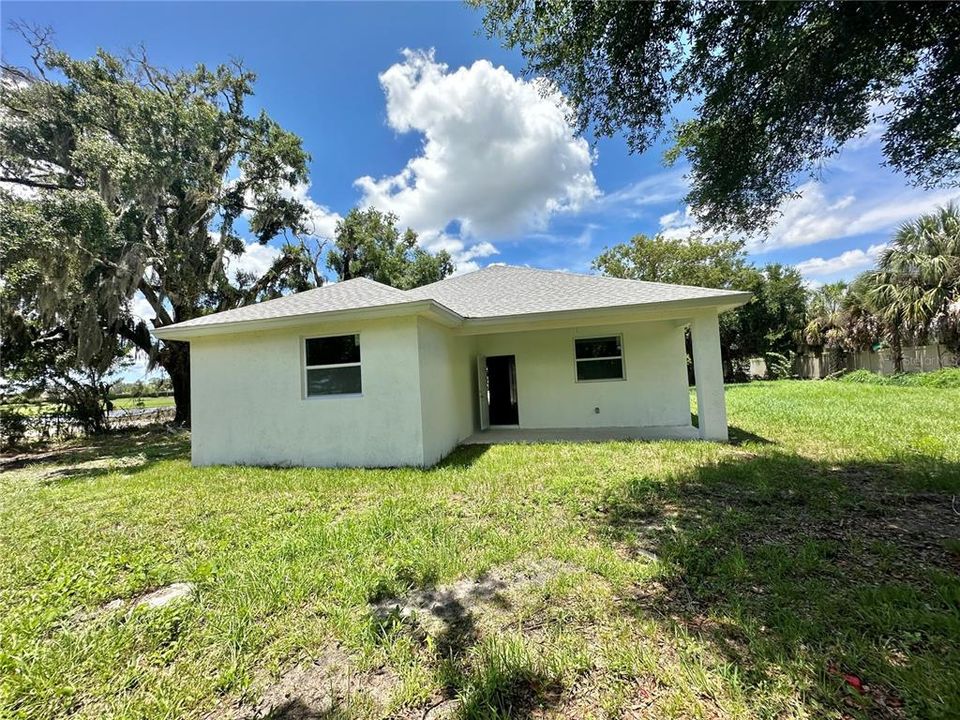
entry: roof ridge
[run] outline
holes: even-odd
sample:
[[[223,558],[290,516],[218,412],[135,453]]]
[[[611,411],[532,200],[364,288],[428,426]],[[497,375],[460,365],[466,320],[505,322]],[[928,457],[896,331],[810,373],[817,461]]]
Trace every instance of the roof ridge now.
[[[367,283],[371,283],[378,286],[396,290],[399,292],[406,292],[403,290],[382,282],[363,276],[359,276],[345,280],[342,280],[322,286],[323,287],[347,283],[357,281],[363,281]]]
[[[697,285],[693,285],[636,279],[632,278],[621,278],[600,273],[590,273],[534,267],[527,265],[514,265],[506,263],[495,263],[471,272],[445,279],[449,280],[477,273],[494,268],[527,270],[564,276],[582,277],[592,279],[626,281],[633,283],[639,283],[650,286],[669,287],[681,287],[696,288],[723,293],[742,293],[743,291],[725,288],[713,288]]]

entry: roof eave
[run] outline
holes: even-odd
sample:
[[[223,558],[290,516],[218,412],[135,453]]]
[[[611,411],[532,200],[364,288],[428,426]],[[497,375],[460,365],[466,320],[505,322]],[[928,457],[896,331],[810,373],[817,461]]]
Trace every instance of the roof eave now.
[[[445,306],[433,300],[428,299],[335,311],[326,311],[274,318],[267,318],[201,325],[171,326],[157,328],[152,331],[156,337],[166,341],[188,341],[203,337],[281,329],[321,323],[329,323],[354,320],[372,320],[413,315],[425,315],[447,327],[457,327],[462,323],[463,318]]]

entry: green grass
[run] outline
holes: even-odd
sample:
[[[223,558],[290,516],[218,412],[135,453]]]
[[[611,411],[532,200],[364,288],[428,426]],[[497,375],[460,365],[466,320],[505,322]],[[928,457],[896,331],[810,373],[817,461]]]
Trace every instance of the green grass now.
[[[146,408],[169,407],[174,406],[174,400],[173,396],[160,396],[156,397],[148,397],[136,398],[132,397],[118,398],[111,400],[115,409],[126,409],[142,407]]]
[[[950,499],[960,488],[960,390],[850,383],[785,381],[729,387],[727,395],[734,445],[687,442],[569,444],[465,448],[433,470],[193,469],[184,436],[129,434],[65,449],[0,474],[0,717],[157,718],[227,716],[231,707],[249,708],[286,670],[339,646],[360,675],[391,678],[388,698],[346,704],[323,717],[423,717],[426,707],[456,696],[461,717],[550,717],[947,718],[960,716],[960,532]],[[425,636],[408,622],[378,620],[369,603],[515,563],[520,565],[553,560],[565,569],[542,584],[502,598],[496,616],[466,615],[448,639]],[[104,603],[181,580],[197,583],[194,600],[151,611],[101,612]],[[844,673],[863,680],[863,695],[844,680]]]

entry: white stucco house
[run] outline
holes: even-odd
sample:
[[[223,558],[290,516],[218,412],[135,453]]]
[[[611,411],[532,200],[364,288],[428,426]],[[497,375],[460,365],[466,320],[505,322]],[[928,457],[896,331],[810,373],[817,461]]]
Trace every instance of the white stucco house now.
[[[269,464],[319,466],[430,466],[461,443],[544,437],[700,438],[726,441],[727,427],[717,314],[747,302],[749,293],[635,281],[507,266],[493,266],[405,292],[367,279],[356,279],[156,329],[157,337],[191,343],[192,459],[194,464]],[[692,335],[699,427],[692,426],[684,336],[688,324]]]

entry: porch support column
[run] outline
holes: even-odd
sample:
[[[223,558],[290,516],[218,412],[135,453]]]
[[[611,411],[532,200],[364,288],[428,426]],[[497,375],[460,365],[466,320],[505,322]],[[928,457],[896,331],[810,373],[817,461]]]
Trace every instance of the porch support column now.
[[[728,441],[728,435],[718,318],[717,310],[712,310],[694,316],[691,323],[691,334],[697,402],[697,411],[700,437],[705,440]]]

